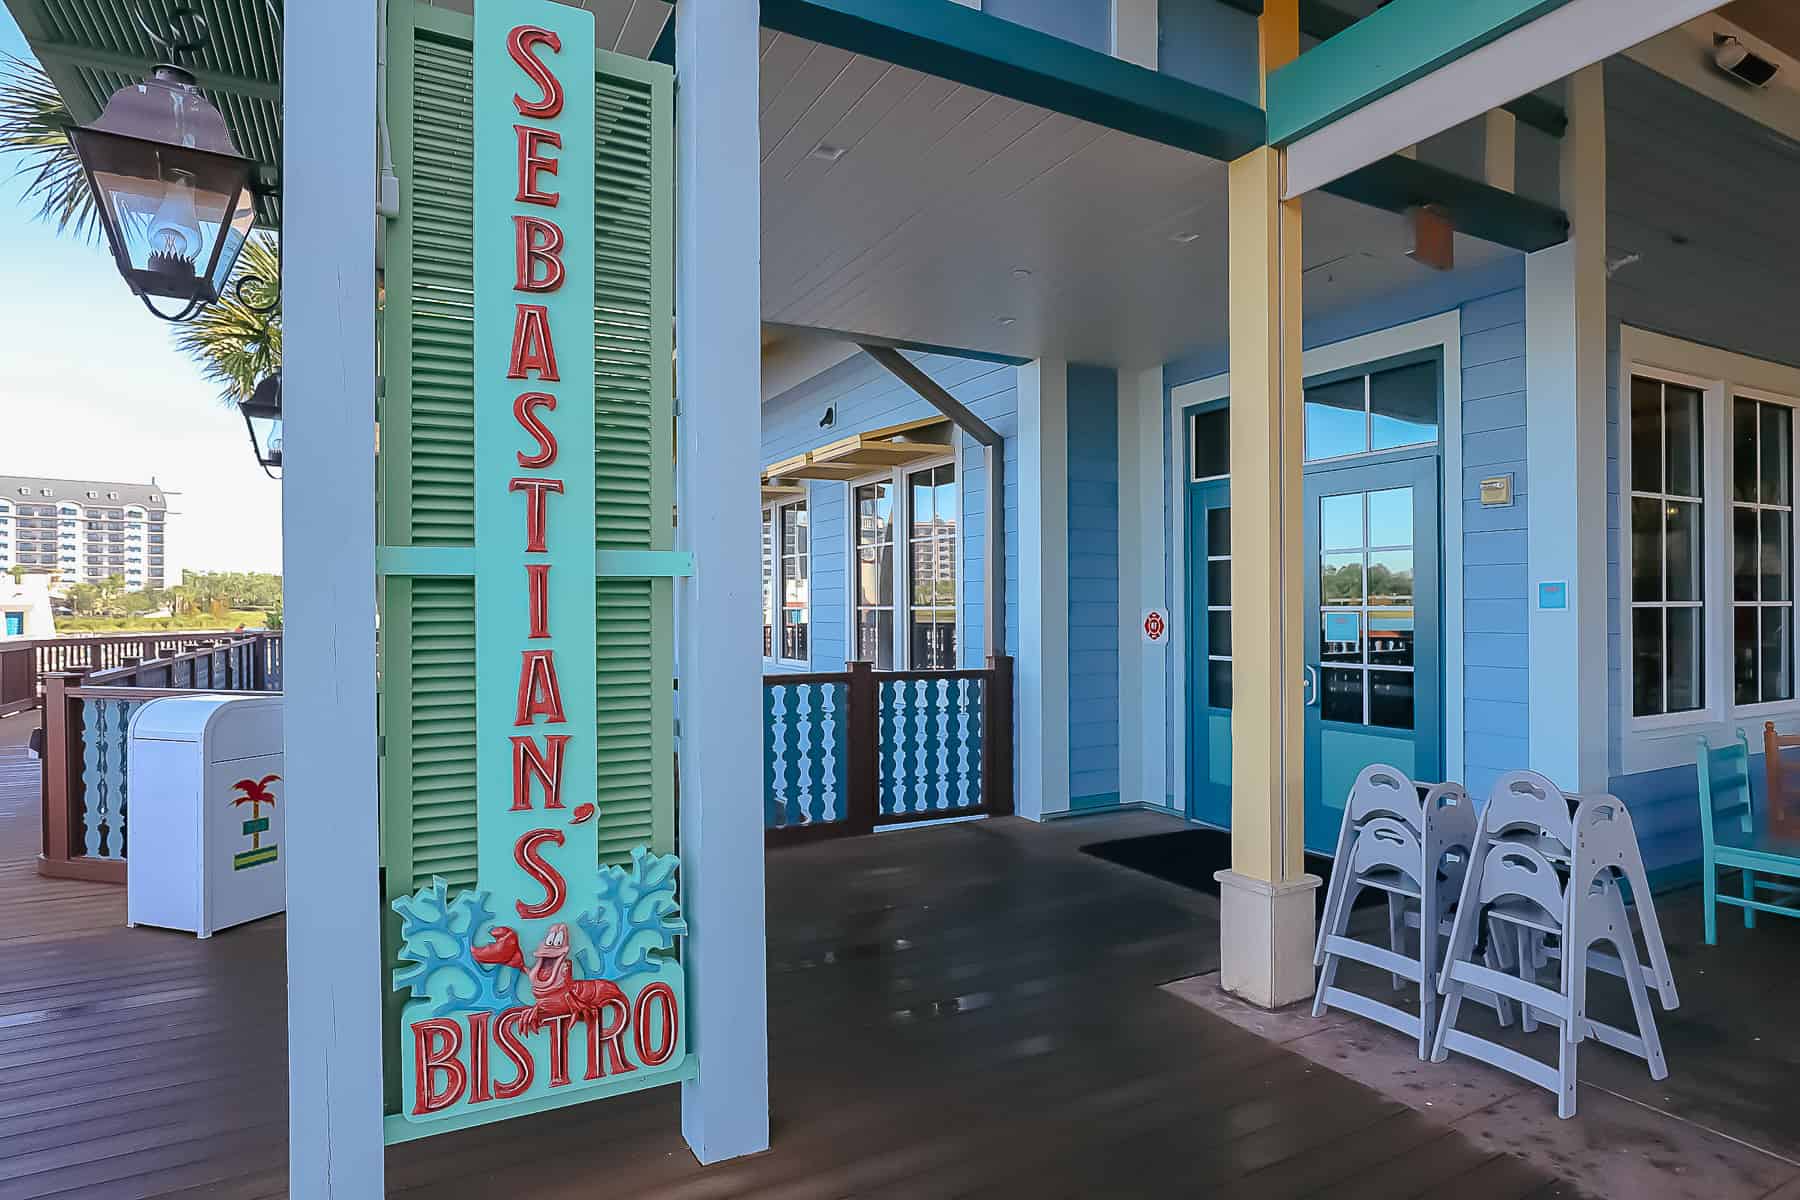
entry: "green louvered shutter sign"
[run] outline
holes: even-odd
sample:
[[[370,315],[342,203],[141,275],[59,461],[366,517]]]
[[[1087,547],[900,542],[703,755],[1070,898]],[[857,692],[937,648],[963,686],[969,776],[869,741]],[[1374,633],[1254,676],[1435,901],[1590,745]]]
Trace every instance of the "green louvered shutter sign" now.
[[[380,476],[384,587],[381,610],[384,845],[388,898],[407,895],[439,876],[454,890],[474,885],[476,870],[474,586],[466,565],[474,539],[473,230],[473,70],[468,17],[421,5],[391,29],[389,120],[403,213],[387,226]],[[672,548],[672,311],[671,180],[672,82],[666,67],[599,52],[596,129],[596,551],[666,551]],[[672,580],[603,573],[597,585],[599,837],[602,862],[626,862],[634,845],[674,850]]]

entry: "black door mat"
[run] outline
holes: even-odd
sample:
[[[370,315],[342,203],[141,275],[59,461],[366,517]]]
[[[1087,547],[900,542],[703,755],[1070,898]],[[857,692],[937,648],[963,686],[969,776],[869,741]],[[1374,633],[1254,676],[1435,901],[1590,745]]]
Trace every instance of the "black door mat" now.
[[[1214,873],[1230,868],[1230,832],[1201,828],[1187,830],[1093,843],[1079,847],[1084,853],[1136,870],[1173,884],[1217,896],[1221,890]],[[1306,854],[1305,869],[1329,883],[1332,860],[1324,855]],[[1383,895],[1372,889],[1363,889],[1356,902],[1355,908],[1384,904]],[[1321,886],[1315,893],[1318,911],[1322,912],[1328,886]]]

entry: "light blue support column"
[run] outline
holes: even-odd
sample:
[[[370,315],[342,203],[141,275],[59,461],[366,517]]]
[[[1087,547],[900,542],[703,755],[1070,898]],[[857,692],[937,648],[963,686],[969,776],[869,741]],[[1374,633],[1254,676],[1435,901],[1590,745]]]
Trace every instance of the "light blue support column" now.
[[[283,516],[285,599],[285,848],[289,906],[286,922],[290,1195],[325,1200],[375,1200],[385,1194],[384,1170],[375,690],[375,325],[377,0],[316,0],[284,32],[283,309],[286,339]]]
[[[1605,790],[1608,776],[1607,640],[1608,636],[1605,199],[1605,129],[1601,66],[1586,67],[1569,79],[1569,124],[1561,150],[1561,196],[1572,225],[1568,242],[1526,256],[1528,602],[1528,764],[1570,791]]]
[[[676,7],[677,149],[678,543],[694,555],[695,573],[682,586],[678,650],[681,765],[680,826],[685,912],[692,928],[683,953],[690,983],[689,1021],[699,1076],[683,1085],[682,1132],[702,1164],[762,1151],[769,1143],[763,829],[755,782],[763,778],[760,634],[755,616],[761,583],[759,555],[760,340],[759,5],[752,0],[679,0]]]
[[[1068,617],[1067,364],[1059,360],[1038,360],[1020,368],[1018,393],[1019,459],[1018,501],[1020,597],[1019,655],[1017,660],[1018,782],[1014,811],[1037,821],[1068,811],[1070,792],[1068,661]]]

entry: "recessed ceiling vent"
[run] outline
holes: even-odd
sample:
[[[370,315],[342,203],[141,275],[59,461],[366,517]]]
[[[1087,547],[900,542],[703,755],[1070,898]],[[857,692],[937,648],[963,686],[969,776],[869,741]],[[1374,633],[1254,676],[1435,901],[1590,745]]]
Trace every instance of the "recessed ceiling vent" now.
[[[1721,71],[1749,85],[1760,88],[1767,86],[1780,69],[1777,64],[1755,53],[1734,37],[1726,35],[1715,35],[1713,61]]]

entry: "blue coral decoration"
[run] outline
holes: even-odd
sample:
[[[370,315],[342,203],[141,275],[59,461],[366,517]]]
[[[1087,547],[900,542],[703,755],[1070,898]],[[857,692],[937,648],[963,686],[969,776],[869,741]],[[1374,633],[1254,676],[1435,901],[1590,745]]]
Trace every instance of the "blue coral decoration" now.
[[[432,1016],[447,1016],[462,1012],[501,1011],[519,1004],[520,971],[508,966],[492,967],[476,962],[471,951],[493,921],[488,892],[466,889],[450,899],[446,881],[435,876],[430,885],[392,902],[393,909],[403,917],[397,967],[393,971],[393,989],[409,991],[412,998],[432,1003]]]
[[[629,867],[611,866],[602,872],[596,907],[575,920],[592,947],[577,953],[584,977],[621,981],[637,975],[658,972],[662,953],[673,949],[676,939],[688,932],[677,897],[678,856],[653,854],[646,847],[635,847]]]

